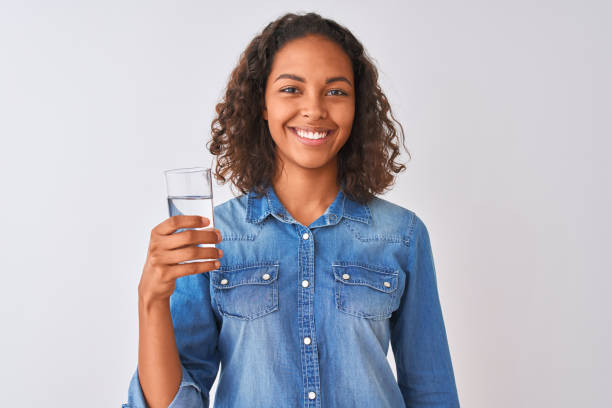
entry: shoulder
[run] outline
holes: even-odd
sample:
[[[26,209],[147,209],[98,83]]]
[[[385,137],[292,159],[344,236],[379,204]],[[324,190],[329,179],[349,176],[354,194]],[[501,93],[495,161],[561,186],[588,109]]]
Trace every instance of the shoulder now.
[[[224,241],[237,240],[254,240],[262,226],[258,224],[253,224],[246,221],[247,201],[248,196],[243,194],[218,205],[214,206],[214,220],[215,228],[220,229]]]
[[[241,212],[244,214],[246,213],[247,199],[247,194],[242,194],[238,196],[230,199],[218,205],[214,206],[214,212],[215,218],[219,213],[219,216],[236,215]]]
[[[406,245],[409,245],[419,235],[423,232],[427,233],[427,229],[425,224],[421,217],[412,210],[377,196],[370,200],[367,204],[372,216],[373,224],[379,228],[390,230],[395,230],[401,234]]]

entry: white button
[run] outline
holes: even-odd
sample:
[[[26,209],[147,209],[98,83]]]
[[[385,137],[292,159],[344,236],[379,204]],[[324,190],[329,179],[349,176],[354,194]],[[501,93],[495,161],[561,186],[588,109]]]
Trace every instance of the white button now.
[[[306,288],[310,285],[309,284],[308,280],[303,280],[302,282],[302,286],[305,288]]]
[[[391,285],[390,282],[385,281],[383,284],[384,286],[388,288],[392,286]]]
[[[308,240],[309,239],[309,235],[308,233],[304,233],[302,237],[304,240]]]
[[[262,277],[263,280],[268,280],[270,279],[270,275],[267,273],[265,273]]]
[[[311,338],[309,337],[305,337],[303,341],[305,342],[303,343],[307,345],[311,344]]]
[[[345,272],[342,276],[342,277],[344,280],[348,280],[350,277],[350,275],[346,273]]]
[[[228,280],[226,279],[222,279],[220,283],[223,285],[224,285],[228,284]]]
[[[316,397],[316,396],[315,392],[312,392],[312,391],[308,393],[308,397],[310,400],[314,400]]]

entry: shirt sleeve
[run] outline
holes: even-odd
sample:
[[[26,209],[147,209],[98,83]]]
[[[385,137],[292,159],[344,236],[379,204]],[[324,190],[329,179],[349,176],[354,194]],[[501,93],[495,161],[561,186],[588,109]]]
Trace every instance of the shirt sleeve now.
[[[201,388],[197,385],[183,365],[182,366],[182,380],[178,391],[168,408],[199,408],[208,407],[208,403],[203,403]],[[130,382],[128,394],[128,404],[122,404],[122,408],[149,408],[144,397],[142,389],[140,385],[137,368]]]
[[[218,323],[211,304],[210,291],[210,278],[208,273],[182,276],[176,280],[176,288],[170,299],[170,307],[177,347],[182,368],[182,378],[179,389],[168,408],[208,408],[210,403],[209,392],[216,377],[219,365],[219,356],[217,348],[218,334]],[[128,404],[122,404],[122,408],[149,408],[144,397],[136,368],[130,383],[128,393]]]
[[[421,219],[413,214],[409,232],[407,277],[399,308],[391,316],[391,343],[396,364],[398,382],[406,407],[450,408],[460,407],[451,359],[438,291],[434,261],[428,231]]]

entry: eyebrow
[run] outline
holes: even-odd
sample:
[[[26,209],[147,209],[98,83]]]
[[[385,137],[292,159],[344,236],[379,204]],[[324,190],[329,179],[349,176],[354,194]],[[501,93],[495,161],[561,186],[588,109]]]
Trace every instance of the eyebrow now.
[[[285,74],[287,73],[279,75],[274,82],[278,81],[278,80],[283,78],[292,79],[301,82],[305,83],[306,82],[304,78],[298,76],[293,74]],[[328,84],[334,82],[342,81],[347,83],[352,86],[354,86],[352,84],[346,77],[342,76],[339,76],[335,77],[327,78],[325,83]]]

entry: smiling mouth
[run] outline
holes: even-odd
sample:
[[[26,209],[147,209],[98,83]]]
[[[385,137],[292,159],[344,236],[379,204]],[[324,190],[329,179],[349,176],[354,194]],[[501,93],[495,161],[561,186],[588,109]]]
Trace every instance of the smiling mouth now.
[[[325,139],[336,130],[316,131],[307,131],[301,128],[289,127],[292,132],[301,138],[315,141]]]

